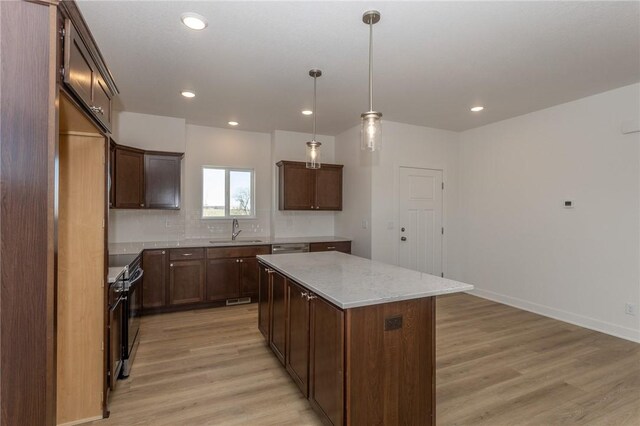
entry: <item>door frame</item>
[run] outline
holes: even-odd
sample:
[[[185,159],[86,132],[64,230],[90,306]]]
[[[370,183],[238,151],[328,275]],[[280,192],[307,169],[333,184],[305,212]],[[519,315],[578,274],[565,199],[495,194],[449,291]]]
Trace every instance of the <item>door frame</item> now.
[[[443,185],[447,179],[447,175],[443,166],[433,166],[400,164],[394,168],[394,187],[395,191],[394,198],[395,207],[394,212],[394,221],[396,225],[395,229],[396,233],[393,242],[393,247],[395,264],[399,265],[399,243],[400,211],[400,170],[404,168],[419,169],[425,170],[438,171],[442,173],[442,179]],[[446,240],[441,232],[440,236],[441,242],[441,273],[446,276],[445,264],[446,265],[447,253]],[[445,184],[442,190],[442,203],[441,207],[442,223],[443,228],[448,229],[446,217],[446,189],[447,185]]]

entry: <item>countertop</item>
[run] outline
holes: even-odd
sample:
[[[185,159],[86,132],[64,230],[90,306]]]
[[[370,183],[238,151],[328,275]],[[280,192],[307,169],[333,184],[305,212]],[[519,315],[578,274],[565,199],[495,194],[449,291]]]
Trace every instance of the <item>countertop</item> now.
[[[231,238],[203,238],[168,241],[135,242],[127,243],[109,243],[109,254],[137,254],[146,249],[164,249],[179,248],[212,247],[238,246],[249,245],[271,245],[275,244],[329,242],[351,241],[351,239],[333,236],[317,236],[315,237],[295,237],[289,238],[255,237],[256,238],[247,237],[243,238],[239,237],[234,243],[227,241]]]
[[[346,309],[398,301],[414,299],[473,290],[473,286],[468,284],[359,257],[338,252],[325,252],[267,255],[257,255],[259,260],[340,308]]]
[[[110,284],[115,282],[120,275],[124,272],[127,267],[128,266],[119,266],[115,267],[109,267],[108,270],[108,283]]]

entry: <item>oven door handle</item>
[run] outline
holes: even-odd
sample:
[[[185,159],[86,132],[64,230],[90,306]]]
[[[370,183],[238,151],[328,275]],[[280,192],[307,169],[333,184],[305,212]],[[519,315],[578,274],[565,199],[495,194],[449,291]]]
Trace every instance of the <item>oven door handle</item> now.
[[[130,286],[134,284],[140,280],[143,276],[144,272],[142,269],[138,269],[139,273],[135,278],[129,280],[129,286]]]

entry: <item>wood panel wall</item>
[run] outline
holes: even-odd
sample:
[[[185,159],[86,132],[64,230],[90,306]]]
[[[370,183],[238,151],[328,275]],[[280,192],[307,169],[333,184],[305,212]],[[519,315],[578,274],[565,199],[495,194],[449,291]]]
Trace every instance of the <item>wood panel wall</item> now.
[[[57,130],[55,53],[55,35],[56,7],[45,2],[0,1],[0,179],[0,424],[5,425],[52,425],[55,421],[55,390],[54,219],[54,164]]]
[[[105,204],[106,190],[104,173],[106,150],[106,139],[102,134],[69,131],[60,133],[59,162],[58,268],[57,311],[58,324],[57,333],[57,424],[76,424],[83,421],[102,418],[102,409],[104,378],[104,352],[106,348],[104,340],[104,246]],[[61,126],[65,121],[61,115]],[[60,108],[62,112],[69,107]]]

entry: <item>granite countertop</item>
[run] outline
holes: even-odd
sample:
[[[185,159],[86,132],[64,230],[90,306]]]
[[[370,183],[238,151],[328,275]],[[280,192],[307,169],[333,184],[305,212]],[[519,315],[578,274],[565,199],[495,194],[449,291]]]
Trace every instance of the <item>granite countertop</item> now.
[[[208,247],[242,246],[255,245],[267,245],[293,243],[337,242],[344,241],[351,241],[350,239],[333,236],[299,237],[279,238],[281,237],[257,237],[253,238],[247,237],[243,238],[239,238],[234,242],[229,242],[230,238],[201,238],[170,241],[132,242],[128,243],[109,243],[109,254],[137,254],[146,249],[160,249],[183,248]]]
[[[473,290],[472,285],[347,254],[331,251],[327,252],[263,255],[257,256],[259,260],[340,308],[346,309],[398,301],[414,299]]]
[[[128,266],[118,266],[116,267],[109,267],[108,270],[108,283],[110,284],[115,282],[118,278],[125,270]]]

